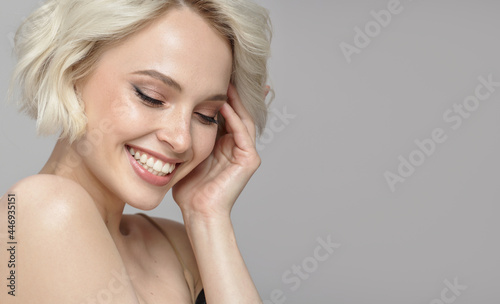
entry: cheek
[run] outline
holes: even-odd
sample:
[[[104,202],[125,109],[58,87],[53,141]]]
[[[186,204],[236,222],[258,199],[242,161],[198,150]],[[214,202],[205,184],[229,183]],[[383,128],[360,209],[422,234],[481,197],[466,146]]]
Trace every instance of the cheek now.
[[[109,119],[113,122],[114,130],[118,133],[126,133],[127,131],[134,130],[144,117],[139,111],[137,107],[129,98],[126,94],[122,94],[116,96],[108,102],[109,106],[106,110],[106,114]]]
[[[215,145],[217,133],[217,129],[214,127],[211,129],[204,126],[197,126],[193,128],[192,142],[194,154],[197,162],[201,162],[209,156],[213,150]]]
[[[122,137],[129,137],[136,133],[140,132],[141,126],[147,125],[148,119],[154,119],[146,115],[141,109],[139,104],[132,99],[133,97],[124,87],[124,89],[111,92],[109,91],[99,96],[96,100],[97,105],[95,106],[94,117],[98,118],[92,120],[93,125],[100,124],[104,121],[111,126],[107,135],[110,141],[111,142],[122,139]],[[89,116],[89,123],[91,121]]]
[[[107,96],[102,95],[99,99],[95,99],[92,109],[88,114],[88,121],[86,139],[86,147],[90,141],[92,147],[91,151],[85,155],[85,161],[89,167],[99,170],[100,167],[109,166],[116,168],[120,168],[120,163],[124,161],[123,144],[127,141],[140,135],[139,133],[144,131],[141,126],[145,126],[144,117],[133,103],[126,95],[122,94],[123,95]]]
[[[101,124],[105,121],[112,124],[114,127],[118,128],[124,125],[128,121],[139,115],[132,111],[130,96],[126,86],[123,85],[123,81],[116,75],[112,72],[104,69],[99,69],[92,77],[83,89],[83,95],[85,106],[85,110],[88,119],[89,127],[95,127]]]

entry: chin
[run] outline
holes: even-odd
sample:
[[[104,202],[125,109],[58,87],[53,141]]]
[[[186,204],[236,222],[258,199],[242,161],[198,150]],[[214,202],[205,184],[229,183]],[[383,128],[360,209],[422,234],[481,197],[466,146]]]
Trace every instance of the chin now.
[[[113,192],[118,194],[117,198],[122,202],[134,208],[145,211],[149,211],[154,209],[160,205],[168,192],[170,191],[170,187],[165,187],[161,189],[147,185],[140,185],[142,184],[124,182],[123,184],[119,185],[115,185],[116,187]]]
[[[158,199],[144,200],[144,198],[143,198],[139,200],[130,201],[129,203],[127,200],[127,204],[133,208],[145,211],[149,211],[154,209],[160,205],[162,201],[162,199]]]

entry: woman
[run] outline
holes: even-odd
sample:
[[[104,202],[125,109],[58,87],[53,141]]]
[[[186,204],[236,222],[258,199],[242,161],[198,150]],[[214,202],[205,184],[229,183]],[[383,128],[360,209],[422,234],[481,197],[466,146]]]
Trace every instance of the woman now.
[[[264,127],[267,107],[265,103],[270,34],[269,20],[266,10],[247,0],[50,0],[25,21],[16,35],[17,66],[14,79],[21,89],[22,109],[37,120],[38,131],[42,134],[61,132],[53,153],[39,174],[24,179],[11,187],[1,199],[1,233],[6,236],[8,198],[16,196],[15,222],[16,256],[16,297],[2,292],[0,303],[204,303],[204,296],[207,303],[262,303],[237,247],[229,213],[238,196],[261,162],[255,148],[256,135]],[[183,215],[184,225],[165,219],[123,214],[125,203],[144,211],[157,207],[170,189]],[[8,260],[7,253],[2,249],[2,261]]]

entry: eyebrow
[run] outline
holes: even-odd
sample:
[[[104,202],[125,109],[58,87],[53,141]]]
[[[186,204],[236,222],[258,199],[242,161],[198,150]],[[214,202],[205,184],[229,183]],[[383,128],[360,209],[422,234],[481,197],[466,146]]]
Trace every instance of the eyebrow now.
[[[141,70],[143,71],[139,71],[132,73],[134,74],[143,75],[151,77],[161,81],[168,86],[172,87],[177,90],[177,91],[182,92],[182,88],[179,83],[174,80],[170,77],[163,74],[155,70]]]
[[[148,76],[156,79],[161,81],[162,82],[166,85],[172,87],[177,90],[177,91],[182,92],[182,88],[179,83],[170,77],[159,72],[155,70],[141,70],[143,71],[138,71],[133,73],[133,74],[142,75]],[[225,94],[217,94],[207,98],[207,101],[223,101],[227,102],[229,97]]]

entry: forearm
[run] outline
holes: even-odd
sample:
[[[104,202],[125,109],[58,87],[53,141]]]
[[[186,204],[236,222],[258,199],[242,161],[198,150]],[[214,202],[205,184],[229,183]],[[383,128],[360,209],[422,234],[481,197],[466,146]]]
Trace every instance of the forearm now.
[[[204,288],[207,301],[208,304],[241,303],[256,304],[262,302],[242,257],[236,241],[233,227],[229,216],[217,219],[208,219],[195,215],[185,215],[184,220],[188,235],[196,257]]]

